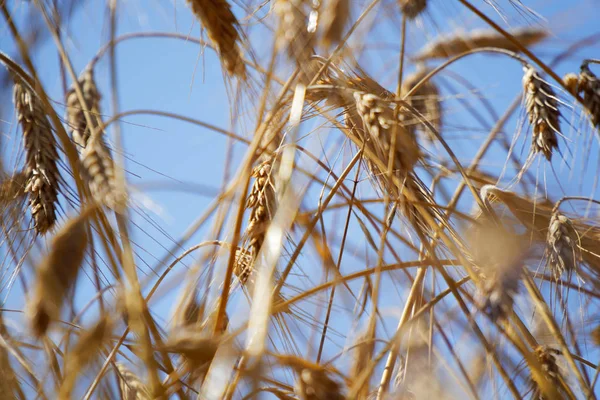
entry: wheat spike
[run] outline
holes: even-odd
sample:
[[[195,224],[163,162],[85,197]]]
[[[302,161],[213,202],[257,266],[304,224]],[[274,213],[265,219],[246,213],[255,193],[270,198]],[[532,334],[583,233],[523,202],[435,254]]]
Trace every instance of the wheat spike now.
[[[26,155],[25,173],[26,177],[25,192],[29,193],[29,202],[35,228],[38,234],[43,234],[53,227],[56,221],[56,206],[59,187],[60,176],[57,165],[59,159],[56,142],[53,133],[42,104],[35,92],[17,78],[14,85],[14,101],[18,119],[23,131],[23,138]]]
[[[440,102],[440,91],[437,85],[430,79],[420,86],[406,101],[416,110],[439,132],[442,124],[442,108]],[[426,68],[420,68],[414,73],[408,76],[403,83],[402,88],[402,93],[407,93],[419,83],[431,71]],[[429,129],[421,124],[419,124],[426,137],[430,140],[435,140],[435,135]],[[416,122],[420,121],[417,117]]]
[[[414,19],[426,9],[427,5],[427,0],[398,0],[402,13],[409,19]]]
[[[327,0],[320,21],[323,31],[322,41],[325,48],[327,48],[340,42],[343,37],[344,29],[346,26],[350,17],[350,0]]]
[[[577,233],[573,224],[569,218],[555,211],[550,220],[550,224],[548,229],[547,242],[547,253],[553,275],[557,279],[562,275],[564,271],[570,272],[576,270],[577,263],[579,258],[579,251]]]
[[[248,245],[251,252],[255,258],[262,246],[267,228],[275,213],[277,204],[276,189],[274,182],[273,169],[274,157],[270,157],[253,168],[252,175],[255,179],[246,203],[246,208],[251,209],[248,225],[246,232],[249,241]]]
[[[354,96],[356,101],[356,109],[363,123],[364,129],[369,136],[368,140],[371,142],[371,146],[375,151],[376,156],[385,161],[386,166],[390,156],[390,148],[392,144],[392,135],[395,130],[396,135],[394,153],[394,160],[393,171],[403,176],[412,171],[420,156],[420,150],[413,131],[412,127],[405,124],[406,112],[398,112],[398,119],[394,121],[394,110],[390,107],[389,103],[372,94],[361,92],[354,92]]]
[[[276,0],[273,6],[273,10],[280,20],[279,25],[278,48],[282,48],[286,49],[288,56],[295,61],[298,66],[304,67],[309,61],[313,53],[314,41],[315,38],[314,31],[309,32],[308,28],[307,7],[307,0]]]
[[[341,385],[329,377],[325,369],[304,368],[299,371],[299,378],[295,388],[298,395],[302,400],[342,400],[344,397],[341,392]]]
[[[582,65],[579,77],[579,84],[578,86],[579,90],[583,95],[583,103],[589,115],[590,121],[595,128],[600,128],[600,81],[596,75],[590,70],[588,64]]]
[[[199,330],[188,328],[189,329],[180,330],[170,336],[164,345],[164,350],[169,353],[173,353],[181,355],[185,362],[187,371],[196,374],[204,372],[207,370],[214,357],[219,345],[219,338],[204,335]]]
[[[114,163],[108,148],[99,134],[90,138],[85,149],[81,152],[81,159],[87,175],[88,184],[91,192],[95,200],[99,203],[114,209],[122,205],[123,199],[118,193],[115,178]]]
[[[58,319],[64,300],[75,283],[84,258],[88,240],[86,220],[86,215],[80,215],[68,221],[56,234],[52,239],[49,252],[38,267],[32,296],[29,306],[29,316],[34,333],[38,336],[45,334],[51,322]]]
[[[133,373],[121,363],[117,362],[115,365],[119,381],[119,387],[121,392],[122,400],[150,400],[151,398],[150,392],[144,383]]]
[[[188,0],[192,10],[206,30],[209,38],[216,48],[223,64],[230,75],[236,75],[242,79],[246,79],[246,69],[243,61],[239,44],[240,40],[239,27],[239,23],[231,9],[231,5],[225,0]]]
[[[508,50],[514,52],[520,52],[520,49],[503,35],[494,30],[489,30],[475,30],[468,33],[461,32],[442,37],[430,43],[413,58],[416,61],[424,61],[432,59],[447,58],[453,57],[475,49],[486,47],[491,47]],[[525,47],[530,47],[543,40],[548,36],[548,32],[542,29],[529,27],[513,29],[510,33]]]
[[[94,129],[98,129],[98,120],[100,112],[100,104],[101,96],[96,85],[92,69],[86,69],[77,82],[81,87],[86,109],[91,112],[91,119],[94,125],[89,128],[84,112],[84,108],[80,103],[74,87],[70,88],[66,95],[67,113],[67,122],[70,129],[72,139],[75,143],[80,151],[86,148],[88,141]]]
[[[556,355],[560,353],[556,350],[546,346],[539,346],[535,348],[534,353],[538,361],[541,365],[543,376],[549,385],[551,385],[560,390],[563,386],[561,381],[562,381],[560,370],[557,364]],[[531,398],[542,400],[546,399],[537,383],[532,380],[533,393]],[[566,393],[563,393],[566,399]]]
[[[558,149],[558,145],[557,134],[560,134],[560,111],[558,107],[558,100],[553,90],[547,82],[543,81],[535,69],[531,66],[526,66],[524,69],[523,85],[525,94],[525,105],[528,118],[533,130],[532,137],[532,151],[534,154],[539,152],[543,153],[547,160],[551,160],[553,149]]]
[[[468,236],[472,251],[472,256],[476,263],[483,279],[483,284],[479,304],[480,308],[489,315],[492,320],[496,321],[507,317],[512,311],[514,299],[518,292],[520,282],[524,268],[524,259],[526,251],[519,237],[502,226],[486,218],[476,224],[468,233]]]

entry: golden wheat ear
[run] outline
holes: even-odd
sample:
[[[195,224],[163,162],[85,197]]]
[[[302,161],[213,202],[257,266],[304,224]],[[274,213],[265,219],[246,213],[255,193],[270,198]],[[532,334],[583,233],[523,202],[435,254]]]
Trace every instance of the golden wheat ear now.
[[[34,286],[28,306],[28,313],[33,333],[38,337],[46,334],[51,323],[59,319],[63,304],[75,284],[84,259],[88,243],[87,218],[92,209],[88,209],[81,214],[68,220],[65,224],[54,236],[51,241],[48,254],[44,257],[37,269]]]
[[[419,15],[424,12],[427,7],[427,0],[398,0],[402,13],[409,19],[415,19]]]
[[[558,143],[557,134],[561,135],[560,124],[560,119],[561,115],[558,106],[559,102],[554,91],[550,85],[541,79],[537,71],[531,65],[524,68],[525,73],[523,77],[523,87],[525,94],[525,106],[527,115],[532,128],[532,154],[541,152],[547,160],[551,161],[553,149],[558,149]]]
[[[15,78],[13,97],[18,120],[23,132],[23,141],[26,155],[25,168],[24,172],[26,177],[25,191],[29,196],[29,203],[35,229],[38,234],[44,234],[52,228],[56,221],[56,208],[58,199],[60,176],[58,165],[59,159],[56,141],[53,134],[52,129],[41,101],[30,87],[19,79]]]
[[[243,60],[239,44],[240,40],[240,36],[239,32],[240,26],[238,21],[231,9],[231,5],[225,0],[187,0],[193,12],[206,30],[208,37],[215,47],[227,72],[231,75],[235,75],[243,80],[246,79],[246,69]]]

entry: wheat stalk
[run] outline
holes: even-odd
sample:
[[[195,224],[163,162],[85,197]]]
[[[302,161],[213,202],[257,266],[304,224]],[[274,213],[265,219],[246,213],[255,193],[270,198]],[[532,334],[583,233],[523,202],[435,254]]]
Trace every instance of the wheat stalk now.
[[[23,131],[23,139],[26,155],[25,168],[26,182],[24,191],[28,193],[31,212],[37,233],[44,234],[52,228],[56,221],[56,207],[59,188],[60,175],[57,166],[59,158],[56,144],[51,127],[42,104],[33,90],[17,78],[14,84],[13,97],[18,119]]]

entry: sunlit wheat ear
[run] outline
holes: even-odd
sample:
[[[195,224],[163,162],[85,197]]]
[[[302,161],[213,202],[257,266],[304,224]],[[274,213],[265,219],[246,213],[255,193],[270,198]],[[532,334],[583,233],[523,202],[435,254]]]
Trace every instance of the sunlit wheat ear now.
[[[31,212],[37,233],[43,234],[53,227],[56,221],[56,207],[59,188],[60,175],[57,166],[59,159],[56,142],[44,108],[39,98],[27,85],[17,79],[14,85],[14,102],[17,113],[17,117],[23,132],[23,139],[26,156],[25,167],[26,181],[25,190],[28,194]]]
[[[308,16],[309,1],[303,0],[275,0],[273,7],[273,11],[279,18],[279,29],[277,41],[279,49],[285,49],[289,57],[296,62],[297,66],[301,67],[308,63],[313,53],[315,37],[314,26],[309,31]]]
[[[533,352],[541,365],[544,378],[549,382],[547,383],[558,388],[562,388],[560,370],[557,364],[556,355],[561,354],[558,351],[546,346],[538,346]],[[535,382],[532,382],[533,392],[532,399],[544,399],[541,390]]]
[[[73,349],[67,355],[65,369],[64,379],[59,392],[59,399],[68,399],[72,398],[72,392],[78,377],[100,354],[104,346],[108,344],[112,328],[112,324],[110,320],[104,316],[90,329],[80,334],[79,338]]]
[[[579,253],[578,238],[577,232],[570,219],[558,212],[554,212],[550,220],[550,224],[548,229],[547,242],[547,247],[546,251],[548,256],[552,273],[556,279],[560,278],[565,271],[569,272],[576,271],[577,265],[580,257]]]
[[[114,164],[112,157],[109,150],[103,140],[101,135],[97,135],[89,139],[86,147],[81,154],[82,163],[86,172],[86,178],[92,195],[98,203],[117,210],[125,203],[124,194],[120,193],[116,186]]]
[[[246,69],[243,61],[239,44],[240,40],[239,28],[240,28],[239,22],[231,10],[231,5],[225,0],[187,0],[193,12],[200,21],[206,31],[209,38],[215,47],[221,59],[221,61],[230,75],[235,75],[242,79],[246,79]]]
[[[275,213],[277,205],[277,199],[273,168],[275,157],[270,157],[253,168],[252,175],[254,182],[246,202],[246,208],[250,209],[250,215],[246,232],[248,239],[248,247],[255,258],[264,242],[266,231]]]
[[[590,70],[588,64],[582,65],[579,77],[579,84],[578,89],[582,94],[584,106],[589,116],[592,125],[596,128],[600,128],[600,81],[596,75]]]
[[[320,23],[322,27],[322,42],[324,47],[327,48],[340,42],[343,37],[344,29],[348,23],[350,16],[350,0],[326,0]]]
[[[361,92],[354,92],[356,104],[356,109],[363,123],[365,131],[369,134],[369,140],[377,156],[384,160],[386,165],[390,157],[390,148],[392,144],[392,135],[395,131],[396,136],[395,141],[393,169],[395,173],[405,174],[412,171],[420,156],[420,150],[412,127],[406,125],[402,121],[407,117],[404,112],[398,112],[398,119],[394,121],[393,109],[390,107],[389,103],[372,94]]]
[[[49,247],[49,252],[43,259],[37,270],[35,281],[28,306],[28,314],[33,333],[37,336],[44,335],[52,322],[59,319],[63,303],[74,285],[83,262],[88,241],[86,222],[87,218],[83,215],[72,218],[53,237]]]
[[[203,373],[207,370],[214,357],[218,347],[220,338],[208,335],[196,329],[184,329],[178,330],[171,335],[164,344],[163,350],[169,353],[177,354],[181,356],[185,363],[186,371],[195,374]]]
[[[520,281],[524,270],[524,260],[527,250],[520,238],[505,228],[484,217],[467,232],[473,258],[482,274],[482,285],[478,302],[481,310],[487,314],[494,321],[505,318],[511,313],[513,308],[514,298],[518,293]]]
[[[301,400],[340,400],[345,399],[341,391],[341,385],[329,377],[326,370],[322,368],[304,368],[298,371],[298,378],[295,387],[295,391]]]
[[[440,38],[430,43],[412,58],[416,61],[424,61],[432,59],[447,58],[453,57],[479,48],[490,47],[516,52],[520,52],[520,49],[511,41],[495,30],[491,29],[487,30],[475,30],[467,33],[463,32],[440,37]],[[510,33],[524,46],[528,47],[532,46],[548,37],[548,31],[542,29],[531,27],[513,29]]]
[[[525,104],[527,116],[532,128],[532,154],[542,152],[547,160],[551,160],[552,156],[553,150],[558,148],[557,134],[561,135],[560,128],[560,111],[558,107],[558,101],[555,93],[548,83],[544,82],[535,69],[529,65],[524,68],[523,86],[525,95]]]
[[[422,85],[405,100],[414,108],[440,133],[442,122],[442,109],[440,101],[440,91],[437,85],[430,79]],[[408,76],[402,84],[402,93],[406,94],[420,82],[431,71],[426,68],[420,68],[414,73]],[[426,137],[431,140],[435,140],[435,135],[428,129],[419,124]],[[418,123],[419,121],[416,117],[414,122]]]
[[[398,0],[402,12],[408,19],[414,19],[426,9],[427,5],[427,0]]]
[[[115,365],[117,372],[120,392],[123,400],[150,400],[151,398],[150,392],[142,380],[121,363],[117,362]]]
[[[77,146],[79,152],[86,147],[92,131],[98,128],[98,119],[100,112],[100,104],[101,96],[96,85],[92,69],[86,69],[78,81],[81,88],[85,103],[85,107],[90,113],[93,126],[90,128],[85,117],[84,108],[80,103],[74,87],[70,88],[66,95],[67,115],[67,121],[70,131],[72,139]]]

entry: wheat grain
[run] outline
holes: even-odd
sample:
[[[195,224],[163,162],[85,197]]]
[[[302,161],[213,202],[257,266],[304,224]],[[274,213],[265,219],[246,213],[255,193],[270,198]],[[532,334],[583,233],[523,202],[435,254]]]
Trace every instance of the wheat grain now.
[[[427,0],[398,0],[402,12],[408,19],[414,19],[426,9],[427,5]]]
[[[526,66],[524,69],[523,85],[525,94],[525,105],[528,118],[533,130],[532,135],[532,151],[534,154],[539,152],[543,153],[547,160],[551,160],[553,150],[558,148],[557,134],[560,134],[560,111],[558,107],[558,100],[553,90],[547,82],[543,81],[535,69],[531,66]]]
[[[14,84],[14,102],[17,113],[17,117],[23,131],[23,139],[26,155],[25,170],[26,178],[25,190],[29,195],[30,210],[34,221],[34,226],[38,234],[44,234],[53,227],[56,221],[56,207],[59,188],[60,176],[57,165],[59,159],[56,142],[53,133],[42,104],[35,92],[17,78]]]
[[[29,317],[34,335],[39,336],[45,334],[51,322],[56,320],[60,317],[60,313],[64,300],[75,283],[83,262],[88,241],[86,215],[80,215],[69,220],[56,234],[52,239],[49,252],[38,267],[29,307]]]
[[[240,40],[240,36],[239,31],[240,27],[239,22],[231,10],[231,5],[225,0],[188,0],[192,10],[206,30],[209,38],[215,46],[223,64],[230,75],[236,75],[242,79],[246,79],[246,69],[243,61],[239,44]]]
[[[80,151],[86,148],[90,136],[94,130],[98,129],[98,119],[101,111],[100,106],[101,96],[95,83],[94,74],[92,69],[86,69],[78,81],[81,88],[85,105],[81,106],[74,87],[70,88],[66,95],[67,113],[67,122],[70,129],[72,139]],[[93,126],[89,128],[85,115],[84,110],[90,111]]]
[[[443,37],[429,43],[426,47],[412,58],[416,61],[424,61],[434,59],[453,57],[479,48],[490,47],[507,50],[513,52],[520,52],[520,49],[511,41],[495,30],[475,30],[468,33],[461,32]],[[529,27],[523,27],[510,31],[514,38],[525,47],[530,47],[542,41],[548,36],[548,32],[542,29]]]

